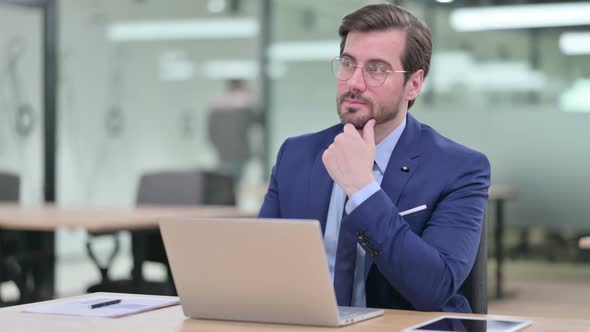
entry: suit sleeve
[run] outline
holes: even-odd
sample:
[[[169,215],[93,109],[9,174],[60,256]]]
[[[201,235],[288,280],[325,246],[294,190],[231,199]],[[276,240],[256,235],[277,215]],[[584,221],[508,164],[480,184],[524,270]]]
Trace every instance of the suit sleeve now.
[[[264,201],[258,214],[258,218],[281,218],[280,207],[279,185],[278,180],[278,175],[280,168],[280,162],[282,158],[283,153],[287,144],[288,140],[281,145],[277,157],[276,162],[272,169],[271,176],[268,188],[264,198]]]
[[[383,190],[379,190],[343,219],[341,231],[354,232],[358,242],[372,257],[376,266],[390,284],[395,289],[418,310],[439,310],[458,290],[470,272],[478,249],[490,179],[490,163],[484,155],[478,153],[475,158],[471,157],[470,167],[451,178],[420,235],[413,232],[403,217],[399,216],[399,210]]]

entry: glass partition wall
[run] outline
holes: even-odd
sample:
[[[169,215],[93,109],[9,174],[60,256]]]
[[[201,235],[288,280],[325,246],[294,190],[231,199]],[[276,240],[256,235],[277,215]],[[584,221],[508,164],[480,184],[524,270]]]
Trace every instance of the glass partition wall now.
[[[221,102],[233,80],[238,80],[250,94],[252,106],[257,103],[257,41],[259,30],[256,1],[88,1],[62,0],[61,4],[62,16],[60,115],[60,150],[59,199],[63,204],[134,205],[139,176],[148,171],[183,169],[215,169],[221,167],[219,152],[210,140],[209,115]],[[260,163],[253,158],[246,158],[244,183],[258,180]],[[214,128],[222,132],[226,128]]]
[[[258,94],[259,79],[258,68],[260,26],[258,17],[259,1],[236,1],[176,0],[172,1],[100,0],[60,0],[60,82],[59,99],[58,202],[65,206],[92,206],[129,207],[135,205],[139,180],[143,173],[161,171],[211,170],[226,172],[235,176],[237,184],[237,205],[244,210],[253,211],[260,205],[257,188],[263,179],[261,115]],[[58,289],[62,293],[80,292],[99,279],[98,272],[85,256],[85,233],[81,231],[60,231],[57,250],[62,260]],[[131,263],[128,234],[120,234],[123,254],[115,259],[112,274],[113,278],[128,277]],[[231,117],[221,124],[214,118],[228,115],[236,108],[249,113],[247,119]],[[158,278],[165,276],[165,269],[147,264],[147,277]],[[104,257],[112,245],[108,239],[96,242],[95,251]],[[240,152],[240,160],[225,160],[225,149]]]

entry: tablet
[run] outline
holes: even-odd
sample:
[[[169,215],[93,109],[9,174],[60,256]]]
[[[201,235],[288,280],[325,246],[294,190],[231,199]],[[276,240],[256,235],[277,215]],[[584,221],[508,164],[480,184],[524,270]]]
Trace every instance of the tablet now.
[[[514,332],[532,324],[530,320],[519,319],[499,317],[471,317],[449,316],[442,316],[435,319],[421,323],[405,329],[401,332],[453,331],[474,332]]]

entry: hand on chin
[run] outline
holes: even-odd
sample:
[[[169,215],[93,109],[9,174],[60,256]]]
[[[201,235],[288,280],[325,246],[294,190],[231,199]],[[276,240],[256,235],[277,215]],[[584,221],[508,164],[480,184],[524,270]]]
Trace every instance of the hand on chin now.
[[[351,124],[358,130],[362,130],[370,118],[368,115],[364,115],[362,114],[357,110],[356,112],[352,113],[348,111],[345,112],[347,112],[343,118],[342,116],[342,123],[345,125],[350,123]]]

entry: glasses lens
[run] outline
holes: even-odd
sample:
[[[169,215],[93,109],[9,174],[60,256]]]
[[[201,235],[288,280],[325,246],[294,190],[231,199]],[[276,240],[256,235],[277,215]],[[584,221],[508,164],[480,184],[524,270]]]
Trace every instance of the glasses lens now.
[[[341,62],[340,59],[337,58],[332,60],[332,71],[334,75],[334,77],[340,80],[342,80],[342,78],[340,76],[340,66]]]
[[[384,65],[379,64],[375,64],[369,63],[363,68],[365,80],[369,85],[375,86],[379,86],[383,84],[386,78],[387,74],[387,69],[382,66]]]
[[[375,86],[379,86],[383,84],[385,80],[386,74],[387,73],[381,73],[377,74],[368,72],[365,71],[365,76],[364,74],[365,81],[368,85]]]
[[[339,80],[347,80],[351,77],[353,72],[354,72],[355,66],[347,61],[339,58],[337,58],[332,61],[332,70],[335,77]]]

